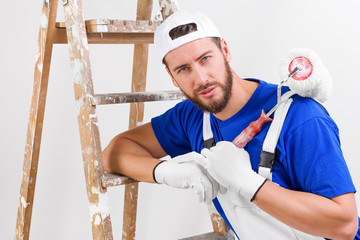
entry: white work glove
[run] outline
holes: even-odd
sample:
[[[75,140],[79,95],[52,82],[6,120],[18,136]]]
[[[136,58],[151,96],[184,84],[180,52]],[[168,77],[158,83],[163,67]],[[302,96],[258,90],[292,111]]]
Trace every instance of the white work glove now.
[[[252,170],[249,155],[244,149],[237,148],[233,143],[225,141],[218,142],[214,147],[208,149],[204,148],[201,153],[205,158],[196,158],[196,161],[206,169],[213,178],[223,186],[236,193],[241,195],[250,201],[254,199],[256,194],[265,182],[267,180]]]
[[[209,203],[217,196],[219,189],[219,184],[211,177],[207,173],[204,168],[195,162],[194,159],[199,158],[204,158],[201,154],[194,152],[190,152],[190,153],[178,156],[168,161],[164,161],[159,164],[155,167],[153,172],[154,180],[158,183],[162,184],[166,184],[173,187],[184,189],[194,189],[199,201],[202,202]],[[226,193],[226,189],[222,188],[221,191]]]

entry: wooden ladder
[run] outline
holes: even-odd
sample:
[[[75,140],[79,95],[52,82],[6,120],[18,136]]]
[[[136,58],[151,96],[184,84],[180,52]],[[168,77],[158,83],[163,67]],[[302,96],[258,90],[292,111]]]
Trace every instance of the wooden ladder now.
[[[78,112],[78,119],[86,184],[92,228],[93,239],[113,239],[112,229],[107,199],[107,188],[112,186],[125,185],[125,194],[122,239],[135,239],[136,214],[137,204],[138,183],[126,177],[104,172],[101,156],[101,149],[96,106],[103,104],[130,103],[129,128],[133,128],[143,120],[144,102],[151,101],[183,99],[183,95],[178,91],[156,92],[145,92],[148,52],[148,44],[153,43],[154,31],[161,22],[151,20],[152,0],[137,0],[137,20],[84,20],[82,9],[82,0],[62,0],[65,16],[65,23],[56,23],[58,0],[43,0],[41,27],[40,25],[38,44],[39,48],[35,68],[33,90],[24,159],[23,172],[16,227],[15,239],[29,239],[30,227],[41,139],[50,66],[53,44],[68,44],[70,51],[70,60],[74,78],[75,99]],[[88,44],[134,44],[134,53],[132,83],[132,93],[94,95],[93,84],[89,56]],[[214,232],[188,238],[189,239],[233,239],[229,229],[211,204],[209,210],[213,226]],[[177,10],[171,0],[159,0],[163,20]]]

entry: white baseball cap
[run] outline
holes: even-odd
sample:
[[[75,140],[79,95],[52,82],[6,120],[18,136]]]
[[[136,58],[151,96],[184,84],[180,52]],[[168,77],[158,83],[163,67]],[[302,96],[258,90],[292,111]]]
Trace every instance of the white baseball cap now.
[[[154,37],[154,41],[155,49],[162,60],[165,57],[167,53],[185,44],[198,39],[209,37],[221,37],[221,36],[218,30],[211,20],[205,15],[199,12],[191,12],[178,10],[169,17],[159,26],[155,32]],[[193,32],[187,34],[174,39],[171,38],[169,32],[174,28],[182,25],[194,23],[196,26],[197,30]]]

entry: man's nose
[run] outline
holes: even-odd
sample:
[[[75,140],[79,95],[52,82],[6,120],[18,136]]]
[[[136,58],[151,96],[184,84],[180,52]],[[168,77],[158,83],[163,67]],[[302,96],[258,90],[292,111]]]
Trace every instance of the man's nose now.
[[[205,85],[205,84],[208,80],[208,76],[205,70],[206,69],[204,69],[200,67],[195,67],[193,70],[195,81],[195,85],[200,86],[198,85],[202,86],[200,85]]]

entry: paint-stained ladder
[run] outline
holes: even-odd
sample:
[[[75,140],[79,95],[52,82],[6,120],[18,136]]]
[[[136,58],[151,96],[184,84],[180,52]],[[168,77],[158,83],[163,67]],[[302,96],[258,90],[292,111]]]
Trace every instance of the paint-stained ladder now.
[[[58,0],[43,0],[42,13],[38,44],[39,48],[35,67],[34,82],[23,168],[23,176],[20,193],[15,239],[29,239],[30,227],[41,138],[50,65],[53,44],[68,44],[70,51],[70,61],[74,76],[74,83],[75,99],[78,111],[78,119],[90,214],[92,226],[93,239],[113,239],[111,222],[107,199],[107,187],[125,185],[125,192],[123,230],[122,239],[126,240],[135,239],[138,182],[125,176],[104,172],[101,156],[100,140],[96,110],[96,105],[126,103],[130,103],[129,128],[133,128],[143,121],[144,102],[151,101],[177,100],[184,99],[183,94],[179,91],[145,92],[148,52],[148,44],[153,43],[154,32],[161,22],[150,20],[153,0],[138,0],[136,20],[120,20],[114,19],[84,20],[82,10],[82,0],[62,0],[65,13],[65,22],[56,24],[56,19]],[[88,44],[134,44],[134,52],[132,86],[132,93],[94,94],[88,47]],[[190,240],[212,239],[234,239],[229,229],[212,204],[208,208],[213,226],[214,232],[186,238]],[[163,20],[177,10],[176,4],[171,0],[159,0]]]

